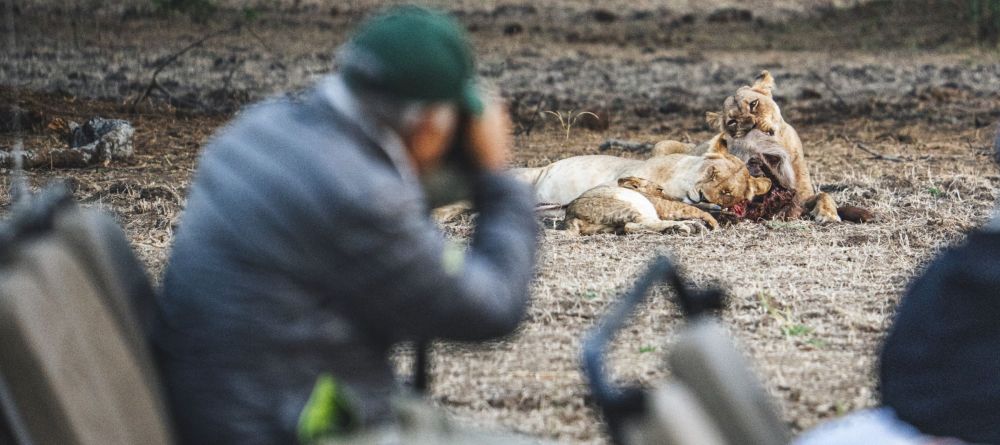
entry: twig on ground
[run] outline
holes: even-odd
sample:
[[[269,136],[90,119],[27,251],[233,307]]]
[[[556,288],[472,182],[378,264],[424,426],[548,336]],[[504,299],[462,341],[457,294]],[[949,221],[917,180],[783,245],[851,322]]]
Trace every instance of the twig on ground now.
[[[900,162],[909,161],[909,158],[891,155],[882,154],[872,149],[862,142],[856,142],[844,135],[840,136],[850,144],[870,155],[877,160],[882,160],[894,162]]]
[[[876,159],[897,162],[901,162],[905,159],[895,156],[887,155],[879,153],[869,148],[866,144],[860,142],[856,142],[855,146],[865,152],[871,155]]]
[[[536,124],[538,119],[542,113],[541,109],[546,101],[543,95],[539,94],[535,109],[531,114],[531,119],[525,124],[518,123],[518,128],[515,132],[515,134],[529,136]]]
[[[271,48],[261,36],[254,31],[251,27],[247,26],[245,29],[264,49],[271,53],[274,53],[273,49]]]
[[[175,62],[186,53],[193,49],[201,46],[207,41],[219,36],[237,31],[241,29],[241,24],[237,23],[230,27],[223,29],[214,31],[204,35],[200,38],[178,51],[170,55],[165,59],[158,63],[154,69],[149,83],[143,93],[134,101],[130,107],[130,112],[135,112],[137,106],[145,100],[155,89],[165,93],[168,97],[172,97],[169,92],[158,83],[157,77],[163,69]]]

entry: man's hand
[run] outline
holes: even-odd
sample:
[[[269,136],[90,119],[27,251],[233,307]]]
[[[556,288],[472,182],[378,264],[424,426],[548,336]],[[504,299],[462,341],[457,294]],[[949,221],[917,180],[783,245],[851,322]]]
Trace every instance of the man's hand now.
[[[513,143],[512,128],[507,108],[499,99],[490,98],[487,102],[481,115],[472,119],[468,127],[469,147],[468,146],[470,157],[475,166],[487,172],[498,172],[507,167],[507,163]]]

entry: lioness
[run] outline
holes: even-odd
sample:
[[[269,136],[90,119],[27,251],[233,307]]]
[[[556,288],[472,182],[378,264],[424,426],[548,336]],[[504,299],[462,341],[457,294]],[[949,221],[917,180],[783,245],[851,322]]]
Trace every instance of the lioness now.
[[[732,146],[734,141],[747,137],[755,129],[767,136],[771,136],[788,155],[781,161],[787,163],[788,167],[779,168],[778,171],[786,171],[790,168],[794,176],[793,183],[798,198],[813,219],[820,223],[839,222],[837,206],[831,196],[824,192],[816,193],[804,156],[801,141],[795,129],[784,120],[780,110],[772,95],[775,85],[774,77],[765,69],[755,80],[753,85],[740,87],[734,95],[725,99],[721,113],[710,112],[705,115],[710,125],[720,131],[714,138],[691,149],[685,144],[675,141],[662,141],[653,148],[653,155],[688,151],[693,154],[703,153],[710,150],[721,139],[728,141]],[[746,162],[754,151],[755,144],[743,144],[747,149],[733,153]],[[760,146],[774,147],[774,144],[765,144]]]
[[[726,139],[717,138],[709,151],[700,156],[681,154],[658,156],[645,160],[637,160],[601,155],[575,156],[555,162],[544,167],[512,169],[512,174],[532,184],[538,203],[566,205],[587,191],[599,185],[614,185],[618,179],[631,176],[646,179],[662,187],[665,198],[690,204],[706,202],[728,208],[767,192],[771,184],[767,178],[756,178],[751,176],[744,162],[728,153]]]
[[[565,227],[568,232],[584,235],[603,233],[616,233],[663,232],[671,230],[678,230],[687,233],[702,229],[701,221],[716,229],[718,224],[710,215],[694,207],[664,198],[664,189],[651,181],[635,177],[618,178],[616,185],[607,184],[591,188],[568,204],[566,210]],[[658,200],[662,206],[654,204]],[[689,221],[694,218],[700,221]]]

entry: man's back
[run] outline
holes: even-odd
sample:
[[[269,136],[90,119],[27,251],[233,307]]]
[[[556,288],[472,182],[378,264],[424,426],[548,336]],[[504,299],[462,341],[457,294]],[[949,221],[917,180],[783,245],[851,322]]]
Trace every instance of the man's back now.
[[[251,108],[211,143],[200,162],[166,275],[161,305],[162,323],[155,336],[171,402],[182,438],[191,443],[294,443],[298,419],[320,375],[330,374],[347,393],[360,423],[374,423],[389,419],[388,397],[395,388],[386,350],[397,341],[433,337],[467,339],[490,338],[513,330],[523,313],[533,263],[535,226],[528,191],[508,179],[490,175],[478,200],[484,217],[461,269],[447,266],[444,241],[426,216],[420,189],[397,170],[384,151],[350,119],[315,92],[302,103],[278,101]]]

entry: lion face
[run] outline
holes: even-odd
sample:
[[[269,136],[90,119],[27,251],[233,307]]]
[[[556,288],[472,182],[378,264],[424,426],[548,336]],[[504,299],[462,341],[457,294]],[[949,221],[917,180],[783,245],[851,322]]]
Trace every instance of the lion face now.
[[[746,86],[739,88],[735,94],[726,98],[721,113],[707,113],[706,117],[710,125],[717,128],[733,138],[742,138],[755,128],[772,136],[782,123],[780,109],[772,97],[772,92],[775,84],[773,79],[768,71],[763,71],[752,86]]]
[[[724,138],[718,137],[714,149],[705,155],[705,162],[702,168],[702,175],[697,184],[697,189],[703,201],[713,203],[725,208],[729,208],[737,204],[753,200],[756,196],[766,194],[771,189],[771,181],[765,177],[752,177],[745,163],[738,158],[726,152],[726,143]]]

